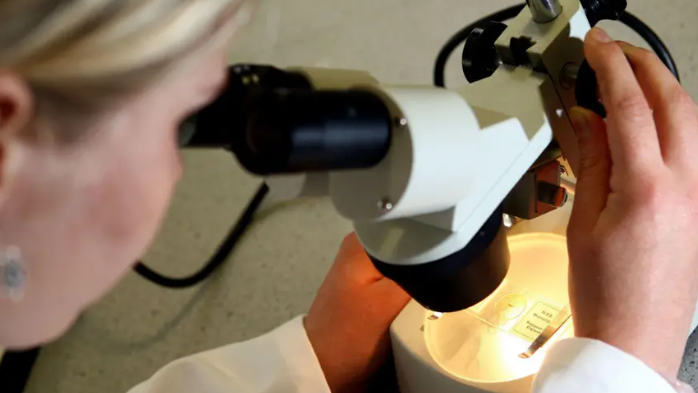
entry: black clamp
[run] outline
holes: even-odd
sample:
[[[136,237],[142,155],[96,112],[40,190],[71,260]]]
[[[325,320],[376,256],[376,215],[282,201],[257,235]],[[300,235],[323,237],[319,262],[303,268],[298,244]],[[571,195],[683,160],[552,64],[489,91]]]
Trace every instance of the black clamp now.
[[[495,44],[499,37],[503,34],[507,27],[504,23],[491,21],[478,28],[473,29],[466,40],[462,58],[462,65],[464,74],[469,83],[473,83],[489,77],[496,71],[501,63]]]

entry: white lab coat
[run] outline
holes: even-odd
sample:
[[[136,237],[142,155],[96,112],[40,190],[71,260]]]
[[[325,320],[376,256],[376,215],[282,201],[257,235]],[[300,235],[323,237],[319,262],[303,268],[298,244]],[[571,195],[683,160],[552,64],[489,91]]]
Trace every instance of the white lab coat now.
[[[300,316],[270,333],[249,341],[230,345],[178,360],[162,369],[149,380],[133,389],[130,393],[239,393],[331,393],[303,326],[303,320]],[[613,347],[598,341],[576,338],[557,342],[549,351],[542,368],[534,384],[533,393],[673,393],[682,388],[674,386],[639,360]]]

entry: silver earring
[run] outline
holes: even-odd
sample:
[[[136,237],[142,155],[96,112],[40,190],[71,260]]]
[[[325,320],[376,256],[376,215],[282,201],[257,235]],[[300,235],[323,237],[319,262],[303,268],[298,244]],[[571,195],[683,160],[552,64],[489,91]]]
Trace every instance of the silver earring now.
[[[0,298],[5,298],[14,301],[18,301],[22,300],[27,281],[27,272],[22,257],[20,249],[16,247],[12,246],[0,250]]]

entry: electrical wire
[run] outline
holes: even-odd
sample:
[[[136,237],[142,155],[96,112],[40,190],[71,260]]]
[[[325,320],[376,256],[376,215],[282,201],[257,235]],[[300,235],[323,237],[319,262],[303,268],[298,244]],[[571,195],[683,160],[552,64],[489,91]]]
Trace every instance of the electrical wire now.
[[[676,63],[671,53],[664,42],[661,39],[649,26],[631,13],[626,12],[621,15],[619,20],[633,30],[645,40],[656,54],[675,76],[679,82],[681,81],[679,71]]]
[[[175,278],[167,277],[153,270],[141,262],[140,262],[133,268],[135,272],[145,279],[163,287],[177,289],[182,289],[194,286],[202,282],[208,278],[225,262],[240,239],[244,234],[252,222],[255,214],[269,191],[269,187],[265,184],[262,184],[236,223],[211,259],[196,273],[188,277],[180,278]]]
[[[499,22],[504,22],[515,17],[522,11],[526,4],[519,4],[508,8],[481,19],[465,27],[452,36],[440,50],[435,63],[433,79],[434,85],[438,87],[445,87],[445,71],[446,65],[453,52],[462,44],[466,41],[471,32],[476,28],[480,27],[484,24],[492,21]],[[680,75],[675,61],[666,45],[656,33],[648,26],[638,18],[629,12],[624,12],[619,20],[640,35],[651,47],[662,61],[676,77],[680,82]]]

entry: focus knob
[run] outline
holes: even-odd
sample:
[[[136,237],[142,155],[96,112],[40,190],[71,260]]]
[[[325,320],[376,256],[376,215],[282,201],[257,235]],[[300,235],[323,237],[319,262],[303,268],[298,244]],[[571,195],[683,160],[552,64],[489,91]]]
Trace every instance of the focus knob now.
[[[577,104],[579,106],[591,110],[603,118],[606,118],[607,112],[598,95],[598,81],[595,73],[586,59],[581,66],[577,75],[575,92]]]
[[[501,63],[500,59],[497,53],[495,44],[498,39],[507,28],[505,24],[498,22],[489,22],[482,27],[473,29],[466,41],[463,53],[462,61],[463,71],[467,80],[471,83],[490,77],[498,68]]]
[[[590,24],[593,28],[600,20],[618,20],[625,11],[627,7],[627,0],[580,0],[583,6]]]

